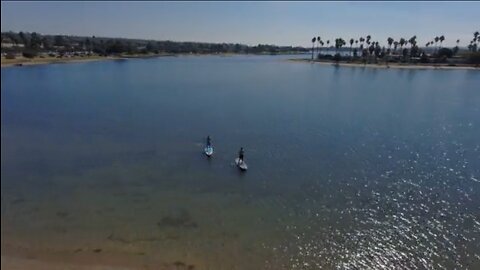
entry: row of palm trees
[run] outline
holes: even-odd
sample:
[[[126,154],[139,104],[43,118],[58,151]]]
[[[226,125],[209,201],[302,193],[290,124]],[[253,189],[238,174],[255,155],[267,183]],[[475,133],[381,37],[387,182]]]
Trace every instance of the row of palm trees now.
[[[355,50],[359,49],[362,53],[366,52],[372,54],[372,51],[378,50],[381,44],[377,41],[372,41],[371,35],[367,35],[365,38],[361,37],[358,39],[351,38],[349,41],[350,47],[350,52],[353,56],[353,44],[355,44]],[[387,38],[388,50],[387,49],[388,54],[396,53],[398,47],[400,47],[400,51],[404,53],[404,45],[406,49],[409,44],[411,52],[413,48],[418,51],[416,36],[413,36],[409,39],[401,38],[397,41],[390,37]],[[330,40],[323,41],[320,36],[312,37],[312,59],[314,59],[315,49],[315,45],[318,44],[316,48],[318,55],[326,43],[329,48]],[[430,41],[425,44],[427,48],[435,43],[435,53],[442,47],[445,40],[445,35],[435,37]],[[478,47],[478,43],[480,42],[480,36],[478,31],[475,31],[473,39],[468,47],[472,51],[476,51]],[[334,45],[336,52],[347,43],[341,38],[336,38]],[[457,47],[455,48],[457,52],[460,39],[457,39],[456,41]],[[393,51],[391,50],[393,45]]]
[[[367,35],[365,38],[361,37],[358,39],[351,38],[349,41],[350,47],[350,52],[353,53],[353,44],[355,44],[357,48],[362,51],[367,48],[371,49],[371,48],[375,49],[381,45],[378,41],[372,41],[371,35]],[[392,45],[394,45],[394,53],[399,45],[402,50],[405,45],[409,44],[412,46],[416,46],[416,36],[414,36],[408,40],[401,37],[399,41],[394,41],[394,39],[390,37],[386,40],[390,50]],[[312,38],[312,60],[314,57],[315,49],[315,45],[317,42],[317,54],[322,50],[325,43],[319,36]],[[334,45],[336,51],[342,47],[347,44],[345,40],[341,38],[336,38]],[[330,43],[330,40],[326,40],[327,48]],[[357,45],[360,43],[360,46]]]
[[[478,45],[480,42],[480,35],[478,31],[477,30],[474,34],[474,38],[471,40],[469,46],[468,44],[468,49],[471,51],[477,51],[478,47]]]

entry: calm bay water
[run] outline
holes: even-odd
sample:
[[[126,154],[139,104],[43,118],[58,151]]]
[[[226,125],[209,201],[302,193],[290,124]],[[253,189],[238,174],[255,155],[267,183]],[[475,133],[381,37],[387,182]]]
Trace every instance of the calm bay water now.
[[[480,72],[466,70],[444,71],[337,67],[286,61],[290,57],[256,56],[206,57],[171,57],[1,69],[1,140],[2,252],[43,254],[56,253],[56,259],[71,261],[87,256],[91,262],[106,263],[110,257],[124,264],[152,268],[169,266],[205,269],[480,269]],[[241,145],[245,148],[249,172],[242,174],[232,164]],[[202,154],[205,135],[212,136],[216,152],[209,161]]]

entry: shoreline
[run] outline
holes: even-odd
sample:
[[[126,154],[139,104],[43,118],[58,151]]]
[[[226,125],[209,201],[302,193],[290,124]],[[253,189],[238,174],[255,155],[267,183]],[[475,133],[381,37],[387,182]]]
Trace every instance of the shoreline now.
[[[3,56],[1,59],[1,68],[18,67],[39,65],[58,64],[80,63],[97,61],[114,60],[144,59],[163,57],[193,56],[220,56],[225,57],[237,55],[242,55],[244,54],[223,53],[221,54],[152,54],[142,55],[138,54],[132,55],[106,56],[73,57],[67,58],[62,58],[46,57],[42,58],[38,57],[30,59],[28,58],[22,57],[14,59],[5,59]],[[245,54],[248,55],[270,55],[268,54]],[[280,55],[293,55],[291,54],[277,54]]]
[[[389,65],[381,64],[374,64],[352,63],[342,62],[336,63],[332,61],[319,61],[317,60],[313,61],[309,59],[288,59],[288,61],[299,62],[305,62],[313,64],[330,65],[334,66],[355,67],[371,68],[386,69],[394,68],[395,69],[420,69],[424,70],[428,69],[435,70],[479,70],[480,72],[480,68],[469,65],[464,65],[450,66],[443,64],[437,65],[437,66],[429,64],[425,65],[426,64],[413,64],[393,63],[389,63]]]
[[[42,65],[53,64],[58,64],[79,63],[90,62],[106,60],[110,60],[121,59],[121,58],[106,57],[100,58],[101,57],[84,58],[80,58],[74,57],[76,58],[64,59],[41,59],[18,61],[14,61],[5,63],[2,58],[1,68],[17,67],[30,66]]]
[[[98,61],[115,60],[141,59],[172,56],[172,57],[177,56],[172,54],[160,54],[156,55],[132,55],[110,56],[98,56],[82,57],[60,58],[47,57],[43,58],[35,58],[29,59],[24,57],[15,59],[9,59],[1,58],[1,68],[32,66],[39,65],[58,64],[81,63]]]
[[[144,59],[162,57],[194,56],[214,55],[219,56],[227,56],[238,55],[236,54],[155,54],[153,55],[131,55],[109,56],[74,57],[68,58],[56,58],[50,57],[29,59],[24,57],[15,59],[9,59],[1,58],[1,68],[5,68],[29,66],[55,64],[84,63],[88,62],[114,60]],[[429,64],[417,64],[389,63],[388,66],[384,64],[366,63],[368,64],[360,63],[342,62],[336,63],[332,61],[321,61],[317,60],[313,61],[309,59],[287,59],[287,61],[326,65],[350,67],[359,67],[368,68],[387,69],[391,68],[398,69],[420,69],[424,70],[428,69],[435,70],[480,70],[480,67],[475,67],[471,65],[463,64],[461,65],[451,66],[444,64],[435,65]]]

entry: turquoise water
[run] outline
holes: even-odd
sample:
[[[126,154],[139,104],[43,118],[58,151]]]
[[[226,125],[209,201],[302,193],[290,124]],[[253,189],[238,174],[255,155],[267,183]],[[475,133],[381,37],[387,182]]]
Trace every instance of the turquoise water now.
[[[198,269],[418,269],[473,269],[480,268],[480,72],[473,70],[419,70],[342,67],[287,61],[285,56],[197,57],[193,56],[4,68],[1,75],[1,144],[2,246],[33,252],[54,251],[72,256],[88,253],[93,258],[110,255],[132,256],[131,261],[140,265],[179,264],[191,265]],[[250,169],[241,174],[232,163],[242,145]],[[209,160],[202,154],[205,136],[212,136],[215,156]]]

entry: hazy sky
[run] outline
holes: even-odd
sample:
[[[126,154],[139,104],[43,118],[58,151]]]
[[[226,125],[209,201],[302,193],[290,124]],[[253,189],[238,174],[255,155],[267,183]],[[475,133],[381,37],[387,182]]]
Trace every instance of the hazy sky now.
[[[345,39],[356,38],[370,34],[373,40],[385,43],[388,36],[397,40],[401,37],[409,38],[415,34],[421,46],[437,35],[445,35],[446,40],[443,44],[454,45],[457,38],[461,40],[461,45],[467,45],[474,31],[480,30],[480,2],[246,2],[9,2],[1,1],[1,30],[36,32],[47,34],[64,34],[92,36],[139,38],[162,40],[215,42],[235,42],[252,45],[260,43],[265,44],[310,46],[310,41],[313,36],[321,36],[323,40],[341,37]]]

